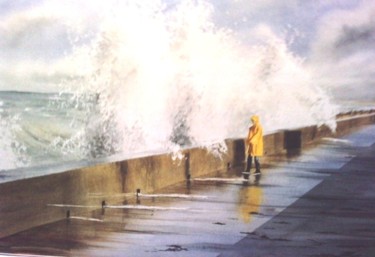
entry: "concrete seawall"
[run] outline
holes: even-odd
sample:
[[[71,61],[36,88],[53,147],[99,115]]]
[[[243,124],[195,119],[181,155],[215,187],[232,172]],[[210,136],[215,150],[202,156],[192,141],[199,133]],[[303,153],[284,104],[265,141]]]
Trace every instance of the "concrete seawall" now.
[[[174,184],[186,181],[190,178],[203,176],[232,167],[242,165],[245,159],[245,144],[243,138],[226,140],[228,151],[220,158],[215,156],[204,148],[193,148],[184,150],[185,159],[173,161],[170,154],[163,154],[136,158],[110,163],[106,163],[83,168],[70,170],[60,173],[9,182],[0,184],[0,238],[31,228],[63,219],[70,215],[75,216],[88,209],[79,206],[89,206],[93,209],[100,209],[104,202],[108,204],[118,203],[127,194],[134,194],[138,188],[147,193],[153,192]],[[285,154],[291,151],[300,149],[309,145],[324,137],[331,136],[341,136],[354,130],[363,125],[375,123],[375,112],[369,112],[340,118],[337,123],[337,132],[333,133],[326,127],[311,126],[298,129],[279,131],[265,136],[265,155],[263,162],[267,163],[267,159],[279,154]],[[58,208],[53,205],[67,205]]]

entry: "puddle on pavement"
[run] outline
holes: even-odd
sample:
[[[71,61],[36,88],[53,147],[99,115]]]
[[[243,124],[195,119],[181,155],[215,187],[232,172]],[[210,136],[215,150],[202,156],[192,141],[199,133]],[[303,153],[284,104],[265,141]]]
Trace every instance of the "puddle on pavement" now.
[[[243,167],[232,168],[226,171],[216,173],[209,177],[191,179],[190,183],[182,183],[165,189],[153,194],[135,193],[110,197],[99,206],[69,206],[51,202],[50,208],[69,208],[69,219],[32,229],[0,240],[0,252],[78,256],[153,256],[155,251],[176,252],[188,252],[193,256],[200,256],[203,250],[212,254],[228,245],[234,244],[279,213],[318,184],[332,171],[342,166],[349,161],[350,146],[342,148],[337,146],[341,141],[329,140],[329,143],[310,149],[299,155],[279,157],[277,165],[265,168],[260,176],[250,176],[248,180],[242,177]],[[328,174],[319,171],[329,169]],[[79,215],[75,214],[75,209],[79,209]],[[88,197],[98,197],[101,195],[92,195]]]

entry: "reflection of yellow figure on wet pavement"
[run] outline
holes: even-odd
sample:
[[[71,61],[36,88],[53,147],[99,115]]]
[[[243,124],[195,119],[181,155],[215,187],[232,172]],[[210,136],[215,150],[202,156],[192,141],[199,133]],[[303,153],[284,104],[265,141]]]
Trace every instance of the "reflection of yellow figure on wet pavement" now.
[[[259,211],[262,200],[263,195],[262,188],[258,186],[247,186],[249,187],[245,187],[241,188],[240,192],[239,207],[239,212],[242,219],[245,223],[249,223],[251,221],[252,215],[257,214]]]

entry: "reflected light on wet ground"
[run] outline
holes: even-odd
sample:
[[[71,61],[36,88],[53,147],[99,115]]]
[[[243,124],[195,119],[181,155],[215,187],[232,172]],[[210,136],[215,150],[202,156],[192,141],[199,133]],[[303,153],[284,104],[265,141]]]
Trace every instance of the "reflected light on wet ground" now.
[[[244,223],[248,223],[251,222],[251,219],[253,215],[259,215],[259,211],[262,203],[263,194],[262,189],[258,184],[259,184],[260,176],[256,176],[257,181],[255,185],[251,187],[243,186],[239,191],[239,213],[241,218]]]
[[[176,256],[177,251],[179,256],[216,256],[221,252],[250,234],[257,228],[274,217],[310,190],[353,158],[352,145],[356,145],[356,140],[367,142],[374,140],[372,132],[375,132],[374,126],[369,126],[365,132],[364,138],[355,136],[344,138],[351,142],[336,140],[323,140],[321,145],[303,152],[302,154],[273,163],[269,168],[263,169],[260,176],[251,175],[249,180],[243,179],[242,174],[243,166],[223,172],[218,172],[209,177],[192,179],[189,183],[180,184],[166,189],[156,194],[128,194],[108,199],[104,206],[70,206],[71,215],[69,219],[32,229],[0,240],[0,251],[15,254],[25,253],[39,255],[76,256]],[[58,203],[51,203],[50,208],[69,208]],[[79,216],[74,213],[75,208],[80,209]]]

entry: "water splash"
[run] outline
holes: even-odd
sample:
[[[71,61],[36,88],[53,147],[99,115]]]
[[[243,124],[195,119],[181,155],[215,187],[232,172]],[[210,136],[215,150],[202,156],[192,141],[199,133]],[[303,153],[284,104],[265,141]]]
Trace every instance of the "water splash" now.
[[[86,34],[76,36],[77,40],[73,42],[74,58],[81,60],[85,54],[90,67],[85,75],[63,84],[63,89],[74,93],[76,102],[86,102],[87,95],[95,95],[97,99],[95,109],[96,115],[92,119],[92,107],[87,108],[89,116],[85,130],[79,135],[84,138],[88,147],[96,149],[94,153],[98,154],[98,149],[102,149],[103,153],[122,152],[134,152],[165,149],[176,149],[176,145],[181,146],[221,144],[226,137],[243,137],[246,133],[250,115],[256,113],[260,115],[266,131],[316,124],[327,124],[334,129],[336,110],[327,93],[315,83],[308,69],[304,67],[304,61],[291,53],[285,40],[276,36],[266,25],[260,25],[253,30],[254,44],[249,46],[241,44],[230,30],[216,27],[211,20],[213,7],[203,1],[184,1],[168,8],[160,2],[153,4],[136,4],[131,1],[126,1],[113,8],[106,10],[100,20],[97,32],[87,45],[78,44]]]
[[[55,83],[60,83],[60,95],[49,101],[50,106],[37,106],[41,113],[40,117],[28,118],[35,109],[25,110],[19,120],[11,118],[0,126],[0,131],[7,139],[6,147],[0,147],[1,151],[12,154],[12,165],[17,167],[44,163],[49,157],[52,163],[83,159],[92,159],[119,153],[127,154],[156,151],[168,151],[173,153],[173,158],[181,160],[185,156],[180,151],[185,147],[197,146],[206,147],[219,158],[226,149],[224,139],[246,136],[250,116],[255,113],[259,115],[266,132],[315,124],[327,124],[334,130],[337,107],[331,103],[329,94],[316,83],[315,73],[305,66],[305,61],[289,51],[290,38],[277,36],[266,24],[259,24],[250,31],[253,41],[246,45],[237,38],[234,32],[226,28],[216,26],[213,21],[214,7],[207,2],[198,0],[177,1],[168,4],[161,1],[110,1],[105,4],[93,1],[89,6],[89,10],[81,15],[75,15],[65,9],[72,5],[74,10],[84,4],[79,0],[62,7],[59,1],[52,2],[55,6],[46,19],[63,22],[59,28],[65,28],[68,32],[71,48],[66,51],[66,56],[55,64],[71,76]],[[60,9],[66,10],[61,15]]]
[[[17,140],[16,134],[11,131],[19,131],[20,129],[17,124],[17,117],[2,117],[1,116],[0,129],[0,139],[1,143],[0,152],[1,159],[7,161],[2,161],[2,166],[1,164],[0,170],[5,169],[10,169],[18,166],[22,166],[27,163],[29,158],[26,152],[26,147],[21,141]]]

